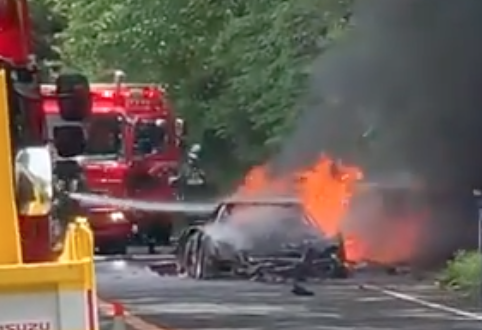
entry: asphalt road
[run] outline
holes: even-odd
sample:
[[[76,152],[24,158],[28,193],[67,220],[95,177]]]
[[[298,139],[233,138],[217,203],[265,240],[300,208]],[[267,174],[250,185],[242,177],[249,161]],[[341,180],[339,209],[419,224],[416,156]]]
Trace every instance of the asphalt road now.
[[[292,295],[290,285],[256,283],[247,281],[226,280],[220,281],[195,281],[184,278],[161,276],[150,270],[149,265],[155,261],[137,257],[137,260],[100,260],[96,262],[99,297],[105,301],[119,301],[134,315],[144,322],[140,324],[131,324],[131,329],[142,330],[166,329],[189,330],[193,329],[204,330],[285,330],[317,330],[328,329],[332,330],[353,329],[380,330],[384,329],[467,330],[480,330],[482,326],[482,314],[478,314],[474,306],[464,305],[456,301],[441,300],[440,294],[430,286],[399,277],[378,277],[370,278],[365,275],[359,279],[343,281],[328,281],[307,286],[316,293],[314,297],[301,297]],[[435,306],[427,306],[393,294],[370,289],[361,289],[360,284],[371,282],[393,291],[409,294],[408,298],[416,296],[430,302],[442,302],[464,310],[449,310]]]

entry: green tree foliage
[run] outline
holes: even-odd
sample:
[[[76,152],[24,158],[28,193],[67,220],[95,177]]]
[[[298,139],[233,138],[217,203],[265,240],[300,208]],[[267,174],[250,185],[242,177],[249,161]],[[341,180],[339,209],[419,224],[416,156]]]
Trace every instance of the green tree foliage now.
[[[69,27],[60,35],[64,60],[99,79],[106,79],[113,69],[122,68],[132,80],[161,82],[165,83],[177,108],[190,124],[192,138],[203,142],[209,159],[221,161],[224,166],[228,163],[241,168],[260,161],[279,146],[297,113],[296,102],[302,92],[312,62],[329,42],[330,31],[343,25],[350,6],[350,0],[263,0],[227,0],[221,1],[173,0],[92,0],[88,2],[81,0],[53,0],[57,11],[69,19]]]
[[[29,4],[31,11],[31,16],[33,28],[33,33],[35,52],[40,60],[60,60],[60,54],[55,44],[55,35],[61,32],[67,25],[65,19],[53,11],[53,7],[49,0],[29,0]]]
[[[44,69],[46,64],[53,61],[60,61],[60,53],[55,40],[55,36],[63,30],[67,25],[66,20],[60,15],[54,11],[50,0],[29,0],[29,4],[31,11],[31,16],[33,28],[34,51],[40,63],[42,69]]]

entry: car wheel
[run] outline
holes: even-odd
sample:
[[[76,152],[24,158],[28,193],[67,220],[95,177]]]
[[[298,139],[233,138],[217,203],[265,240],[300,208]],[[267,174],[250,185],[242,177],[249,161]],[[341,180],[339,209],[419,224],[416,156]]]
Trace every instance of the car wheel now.
[[[187,273],[190,277],[189,269],[192,258],[192,254],[194,250],[193,244],[194,242],[190,237],[194,234],[189,234],[186,236],[182,235],[178,243],[176,254],[178,266],[178,272],[182,274]]]
[[[201,233],[196,233],[190,237],[192,245],[191,252],[189,256],[188,263],[187,271],[189,276],[195,279],[207,279],[212,278],[213,273],[210,252],[210,242],[208,238]]]
[[[208,260],[207,247],[206,245],[207,243],[205,239],[201,238],[201,240],[199,243],[197,255],[195,260],[194,271],[194,278],[197,279],[205,279],[209,277],[207,272],[208,268]]]
[[[190,278],[195,278],[195,270],[196,264],[199,239],[199,233],[192,233],[187,239],[184,246],[184,250],[182,256],[181,267],[187,274]]]

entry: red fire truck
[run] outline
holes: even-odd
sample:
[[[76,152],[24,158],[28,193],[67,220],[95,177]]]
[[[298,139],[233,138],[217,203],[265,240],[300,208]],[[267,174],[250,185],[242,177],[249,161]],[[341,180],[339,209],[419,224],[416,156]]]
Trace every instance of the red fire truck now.
[[[176,176],[180,166],[183,150],[184,123],[181,118],[176,118],[166,99],[163,89],[156,85],[124,83],[117,76],[113,84],[90,84],[93,105],[90,117],[83,125],[85,130],[86,142],[85,151],[78,159],[84,171],[88,191],[113,197],[139,199],[148,201],[177,200],[177,190],[170,183],[170,179]],[[90,207],[88,213],[95,236],[98,249],[103,253],[124,254],[130,238],[134,236],[146,238],[142,242],[148,242],[150,246],[169,243],[172,227],[171,215],[124,210],[121,206]],[[56,96],[52,92],[52,86],[46,85],[41,90],[46,99],[44,105],[47,121],[48,131],[52,132],[54,128],[66,124],[59,116]]]

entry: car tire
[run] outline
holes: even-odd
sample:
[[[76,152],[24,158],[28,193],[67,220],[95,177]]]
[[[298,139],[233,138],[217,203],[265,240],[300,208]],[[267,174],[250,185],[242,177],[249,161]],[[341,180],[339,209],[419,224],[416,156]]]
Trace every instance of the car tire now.
[[[186,241],[184,247],[181,264],[182,264],[181,268],[182,267],[189,277],[194,278],[196,277],[195,270],[197,259],[197,255],[199,240],[199,233],[195,232],[197,233],[190,234]]]
[[[195,233],[188,239],[190,240],[187,244],[189,250],[188,255],[188,262],[186,270],[189,276],[190,277],[198,280],[202,280],[209,279],[213,277],[213,272],[212,267],[211,258],[209,254],[209,240],[206,236],[201,233]]]
[[[201,238],[201,241],[199,242],[197,255],[196,256],[194,266],[194,278],[200,280],[209,278],[208,273],[209,262],[208,257],[206,244],[207,244],[205,238]]]

